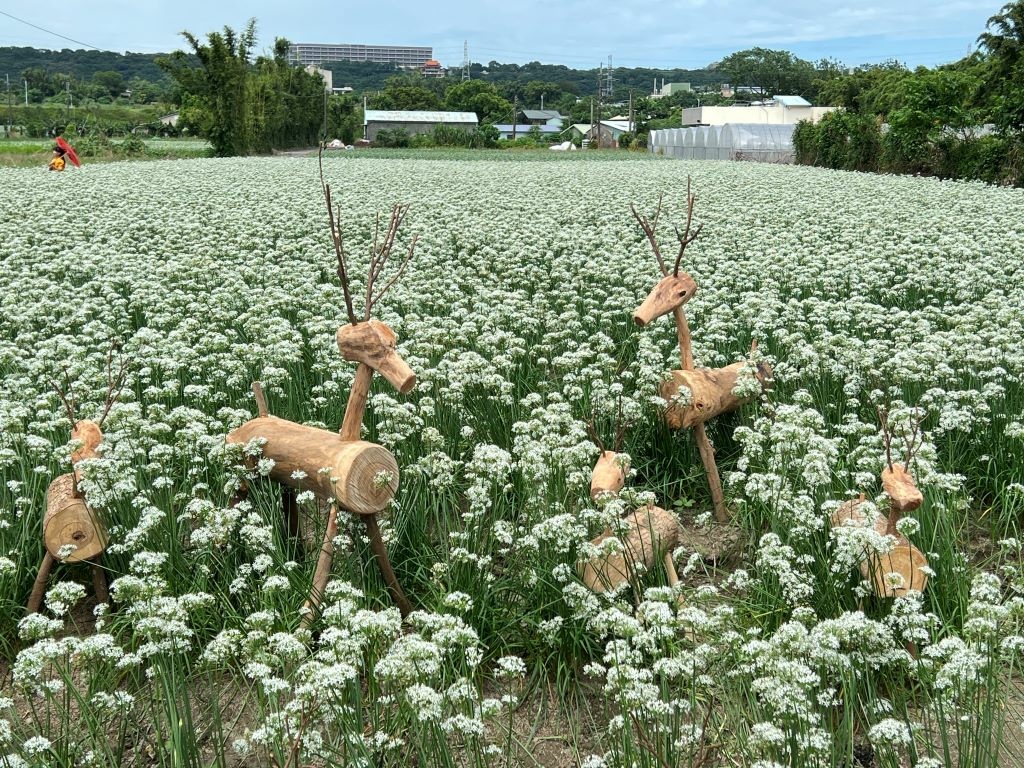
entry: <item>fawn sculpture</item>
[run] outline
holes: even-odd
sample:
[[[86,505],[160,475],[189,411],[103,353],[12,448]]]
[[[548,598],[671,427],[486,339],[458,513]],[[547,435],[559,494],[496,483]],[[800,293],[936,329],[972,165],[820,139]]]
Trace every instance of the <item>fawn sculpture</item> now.
[[[733,393],[738,379],[747,363],[740,362],[716,369],[694,368],[690,331],[684,306],[696,293],[697,285],[692,276],[679,270],[685,250],[701,233],[704,225],[692,226],[695,197],[687,181],[687,218],[684,232],[675,229],[679,249],[671,271],[662,256],[656,234],[664,195],[659,195],[658,204],[652,219],[639,213],[631,203],[631,212],[648,239],[662,273],[663,277],[633,314],[634,323],[642,327],[671,312],[676,326],[682,369],[673,371],[671,379],[662,383],[659,394],[669,403],[665,415],[668,426],[673,429],[689,428],[693,430],[700,456],[706,472],[714,506],[715,517],[721,523],[731,518],[725,504],[721,482],[712,447],[703,424],[710,419],[734,410],[754,398]],[[762,390],[768,386],[772,375],[771,367],[762,362],[757,364],[754,374]],[[678,401],[683,388],[690,391],[690,402],[684,405]],[[756,341],[751,352],[756,351]]]
[[[634,566],[641,563],[649,570],[661,557],[671,587],[679,582],[671,554],[679,539],[678,523],[670,513],[652,504],[640,507],[625,516],[626,533],[620,533],[622,551],[598,556],[580,564],[580,575],[585,584],[595,592],[615,591],[625,582],[635,582]],[[596,502],[617,497],[624,486],[629,467],[626,454],[621,453],[622,441],[627,425],[621,422],[621,410],[612,449],[608,451],[600,438],[592,419],[588,424],[588,433],[600,452],[591,476],[591,499]],[[596,546],[618,534],[608,528],[590,543]]]
[[[398,466],[392,454],[381,446],[359,439],[373,375],[379,373],[402,394],[408,394],[416,384],[416,376],[396,351],[396,334],[384,323],[372,317],[372,311],[410,263],[418,238],[414,235],[393,276],[381,288],[377,283],[390,261],[397,236],[408,211],[408,205],[394,204],[388,225],[382,233],[378,214],[371,251],[365,294],[364,314],[360,317],[354,312],[349,265],[340,227],[340,209],[333,206],[330,187],[324,179],[321,154],[320,176],[348,321],[337,330],[336,341],[343,359],[358,363],[339,433],[298,424],[269,415],[257,382],[254,386],[260,415],[229,433],[228,443],[247,443],[255,438],[265,438],[261,454],[275,461],[269,476],[285,487],[311,491],[329,503],[327,522],[303,622],[306,626],[313,620],[329,578],[338,526],[337,519],[339,507],[362,516],[373,554],[392,598],[404,618],[412,609],[390,564],[376,516],[387,507],[398,488]],[[290,497],[285,490],[286,508]]]
[[[82,478],[78,462],[99,457],[98,449],[103,439],[102,426],[125,386],[127,375],[127,364],[123,357],[115,374],[113,366],[113,350],[107,356],[107,373],[108,387],[101,416],[95,421],[77,418],[76,410],[77,404],[67,371],[63,387],[52,381],[51,386],[58,394],[72,427],[70,438],[78,444],[71,456],[72,472],[60,475],[51,482],[46,493],[46,507],[43,520],[43,537],[46,550],[27,604],[28,614],[39,612],[50,574],[56,562],[69,563],[90,563],[94,592],[99,604],[108,601],[106,575],[99,562],[108,542],[107,531],[99,518],[86,502],[79,486]]]
[[[892,431],[889,426],[887,410],[880,408],[879,414],[886,453],[886,466],[881,473],[882,486],[890,501],[889,515],[877,515],[872,525],[877,533],[892,536],[896,542],[889,552],[867,556],[859,565],[862,578],[871,583],[875,594],[881,597],[895,597],[904,595],[911,590],[923,592],[927,584],[927,560],[922,552],[898,530],[897,523],[905,513],[918,509],[923,502],[923,495],[908,470],[914,455],[916,438],[921,422],[913,422],[910,435],[904,436],[905,450],[903,463],[892,460]],[[862,526],[866,524],[866,516],[862,508],[865,498],[862,493],[858,499],[845,502],[834,512],[831,519],[833,527],[847,525]]]

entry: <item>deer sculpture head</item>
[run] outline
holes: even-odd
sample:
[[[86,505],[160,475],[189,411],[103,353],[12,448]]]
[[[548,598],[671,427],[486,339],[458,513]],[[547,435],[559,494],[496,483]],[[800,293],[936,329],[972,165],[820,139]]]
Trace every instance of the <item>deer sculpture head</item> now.
[[[321,183],[327,207],[331,237],[337,261],[337,272],[343,291],[348,324],[337,329],[336,340],[342,357],[381,374],[393,387],[403,394],[409,393],[416,384],[415,374],[396,351],[396,334],[388,325],[372,317],[373,309],[401,276],[412,259],[418,236],[413,236],[404,257],[393,274],[381,288],[377,283],[391,260],[396,238],[409,209],[408,205],[397,204],[393,205],[387,226],[382,231],[380,215],[376,217],[365,291],[364,311],[362,317],[357,316],[353,304],[349,264],[340,227],[340,207],[333,204],[330,185],[324,180],[321,151],[320,162]]]
[[[690,190],[690,182],[688,178],[687,197],[687,219],[684,232],[675,227],[679,249],[671,271],[661,253],[656,236],[656,232],[662,207],[663,195],[659,195],[658,204],[652,219],[640,214],[631,203],[630,210],[646,235],[655,255],[663,276],[644,301],[633,313],[634,322],[642,328],[662,316],[681,308],[695,295],[697,288],[696,282],[688,273],[679,271],[685,249],[700,233],[703,225],[692,228],[692,220],[695,197]]]

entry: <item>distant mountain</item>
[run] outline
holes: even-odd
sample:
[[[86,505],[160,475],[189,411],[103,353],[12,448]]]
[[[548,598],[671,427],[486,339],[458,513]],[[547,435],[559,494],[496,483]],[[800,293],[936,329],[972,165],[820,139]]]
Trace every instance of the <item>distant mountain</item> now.
[[[158,58],[167,54],[120,53],[90,50],[49,50],[26,47],[0,47],[0,76],[7,72],[13,79],[28,69],[40,69],[51,74],[69,74],[77,80],[89,81],[96,72],[120,72],[126,81],[137,78],[156,83],[169,83],[169,77],[155,64]],[[595,93],[597,86],[598,69],[575,69],[560,65],[532,62],[525,64],[506,64],[493,61],[486,64],[476,63],[471,64],[471,77],[499,84],[521,84],[540,82],[558,84],[563,91],[584,95]],[[695,86],[718,84],[722,76],[710,67],[702,69],[662,69],[617,67],[612,70],[615,98],[626,98],[631,90],[638,94],[650,94],[655,82],[688,82]],[[392,65],[367,62],[344,61],[325,65],[334,72],[334,86],[350,86],[357,92],[382,89],[389,77],[403,72]],[[458,77],[457,69],[450,74]]]
[[[97,71],[118,71],[126,81],[136,77],[152,82],[160,82],[167,79],[167,75],[156,65],[156,59],[164,54],[121,53],[106,51],[65,49],[61,50],[50,50],[27,47],[0,47],[0,75],[6,73],[11,76],[12,81],[27,69],[41,69],[50,74],[68,74],[77,80],[90,80]]]

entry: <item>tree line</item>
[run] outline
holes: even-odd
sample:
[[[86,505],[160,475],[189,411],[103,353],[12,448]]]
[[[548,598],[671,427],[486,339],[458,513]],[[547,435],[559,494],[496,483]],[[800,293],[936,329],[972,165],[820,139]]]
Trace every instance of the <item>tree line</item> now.
[[[1024,185],[1024,0],[1007,3],[989,22],[977,41],[977,50],[960,61],[932,69],[920,67],[912,71],[896,63],[858,68],[848,75],[830,79],[822,88],[822,100],[845,109],[829,114],[817,124],[800,123],[793,137],[799,162],[839,169],[935,175],[944,178],[968,178],[1003,184]]]

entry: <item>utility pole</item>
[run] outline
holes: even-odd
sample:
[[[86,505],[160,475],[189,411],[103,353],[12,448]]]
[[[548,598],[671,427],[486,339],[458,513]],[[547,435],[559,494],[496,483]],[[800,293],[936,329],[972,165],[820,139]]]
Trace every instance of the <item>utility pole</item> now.
[[[514,143],[517,138],[517,116],[518,110],[517,103],[517,96],[514,96],[513,112],[512,117],[512,139]]]
[[[633,91],[630,89],[629,98],[629,131],[631,134],[635,133],[634,124],[633,96]]]
[[[598,89],[597,114],[596,131],[597,145],[598,149],[601,149],[601,127],[602,105],[602,97],[603,93],[602,89],[603,69],[603,64],[599,65],[598,80]]]
[[[27,108],[28,105],[28,82],[26,77],[24,80],[24,103]]]
[[[590,107],[591,125],[591,129],[590,134],[591,138],[590,141],[594,140],[595,133],[594,112],[594,100],[592,96]]]
[[[12,99],[9,74],[5,74],[6,84],[8,108],[8,113],[7,136],[10,137],[13,122]]]

